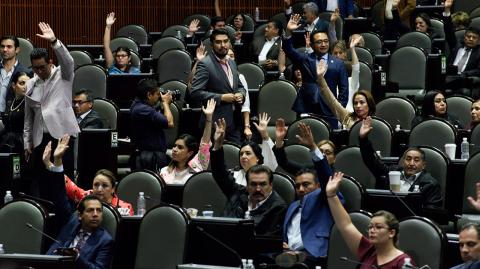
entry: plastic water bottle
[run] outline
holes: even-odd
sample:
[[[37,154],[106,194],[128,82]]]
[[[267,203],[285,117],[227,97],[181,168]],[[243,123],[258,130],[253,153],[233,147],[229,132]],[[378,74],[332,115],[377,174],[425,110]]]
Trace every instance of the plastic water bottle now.
[[[285,80],[285,76],[283,72],[281,72],[279,78],[281,80]]]
[[[137,215],[142,216],[145,214],[146,210],[146,203],[144,195],[144,192],[139,192],[139,195],[137,199]]]
[[[0,254],[5,254],[5,250],[4,249],[3,244],[0,244]]]
[[[461,144],[461,159],[464,160],[468,160],[469,158],[469,142],[468,142],[466,137],[463,137],[463,140]]]
[[[398,132],[401,130],[401,125],[399,124],[397,124],[395,128],[395,131]]]
[[[4,202],[5,204],[13,200],[13,195],[12,197],[11,191],[7,190],[6,193],[5,197],[4,198]]]
[[[255,12],[254,17],[255,15],[255,21],[259,21],[260,19],[260,14],[259,7],[255,7]]]
[[[242,268],[247,268],[247,259],[241,259],[242,263]]]
[[[411,258],[408,258],[408,257],[404,259],[404,263],[402,267],[402,269],[408,269],[415,268],[411,263]]]
[[[251,259],[247,259],[247,263],[245,268],[251,269],[255,269],[253,262],[253,260]]]
[[[244,219],[251,219],[250,212],[251,211],[246,211],[244,215]]]

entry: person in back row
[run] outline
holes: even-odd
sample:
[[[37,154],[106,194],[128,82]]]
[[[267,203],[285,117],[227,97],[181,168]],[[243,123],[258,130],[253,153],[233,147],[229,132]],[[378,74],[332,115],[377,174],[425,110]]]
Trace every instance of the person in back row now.
[[[400,160],[401,164],[400,167],[389,167],[382,162],[380,158],[375,152],[371,143],[368,138],[368,135],[373,128],[371,122],[371,118],[367,117],[362,123],[359,133],[360,150],[363,161],[375,177],[377,189],[389,189],[389,171],[398,170],[402,171],[400,191],[414,191],[416,185],[418,185],[422,195],[423,207],[428,208],[441,208],[443,203],[443,199],[440,185],[436,179],[432,177],[432,175],[426,171],[426,167],[425,152],[419,148],[413,147],[407,149]]]

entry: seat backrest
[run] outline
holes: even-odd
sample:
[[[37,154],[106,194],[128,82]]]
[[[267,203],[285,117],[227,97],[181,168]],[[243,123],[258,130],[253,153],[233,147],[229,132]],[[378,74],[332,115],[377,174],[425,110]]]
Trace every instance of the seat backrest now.
[[[89,64],[93,64],[93,58],[89,52],[85,51],[70,51],[70,55],[71,55],[74,61],[75,67],[76,68],[83,65]]]
[[[398,245],[401,250],[410,255],[417,265],[428,265],[432,268],[443,268],[443,260],[446,244],[446,238],[445,236],[438,226],[428,219],[421,217],[409,217],[409,218],[402,220],[399,225],[400,226],[399,239]]]
[[[294,180],[289,176],[285,174],[277,172],[273,172],[273,190],[277,192],[283,199],[287,204],[288,205],[294,201],[296,197],[296,193]]]
[[[369,139],[372,143],[373,147],[376,151],[381,151],[381,156],[390,156],[391,150],[391,144],[393,131],[391,127],[387,122],[380,118],[376,117],[372,117],[372,124],[373,130],[369,134]],[[349,146],[355,146],[359,145],[359,131],[362,124],[362,121],[357,121],[351,128],[349,134]]]
[[[259,39],[265,38],[265,31],[267,24],[264,24],[257,27],[254,32],[253,38],[254,40]],[[283,16],[285,19],[285,14],[283,13],[281,13]]]
[[[471,131],[471,143],[474,145],[474,149],[472,153],[476,153],[480,151],[480,124],[477,124]]]
[[[103,124],[103,128],[107,129],[116,130],[117,128],[117,121],[119,110],[117,106],[111,101],[107,99],[97,98],[95,98],[93,103],[93,107],[92,109],[94,110],[99,114]]]
[[[464,0],[458,0],[453,2],[453,11],[451,12],[463,11],[467,13],[469,13],[473,10],[478,6],[478,2],[474,1]],[[471,24],[470,26],[472,26]]]
[[[310,127],[313,135],[314,141],[319,142],[319,141],[329,139],[330,135],[330,128],[329,124],[322,119],[315,117],[305,117],[297,120],[291,124],[288,128],[286,137],[287,141],[286,140],[287,145],[294,144],[299,141],[296,137],[300,131],[298,129],[299,123],[304,123]]]
[[[259,92],[258,99],[258,104],[257,111],[261,113],[266,112],[273,119],[283,118],[287,126],[296,120],[296,113],[291,108],[295,100],[297,94],[295,86],[291,82],[284,80],[275,80],[277,81],[272,81],[262,86]]]
[[[229,143],[227,142],[223,144],[224,158],[224,162],[227,169],[233,169],[240,166],[239,160],[240,152],[240,147],[233,143]]]
[[[462,201],[463,203],[462,213],[467,214],[478,214],[477,210],[473,208],[467,200],[467,197],[471,196],[472,197],[476,197],[476,192],[475,183],[479,182],[480,176],[480,153],[477,153],[470,157],[466,165],[465,170],[465,176]]]
[[[335,168],[337,171],[341,171],[347,175],[351,176],[358,180],[362,186],[367,189],[370,188],[375,188],[375,178],[366,165],[365,165],[361,156],[360,149],[359,147],[353,146],[344,149],[337,154],[335,162]]]
[[[135,212],[137,212],[137,200],[139,192],[143,192],[146,198],[146,208],[147,210],[157,205],[161,202],[164,197],[165,185],[164,181],[155,173],[151,171],[147,170],[137,170],[139,171],[134,171],[126,176],[118,183],[116,187],[116,191],[117,195],[120,199],[129,203],[133,206]]]
[[[110,43],[110,45],[112,52],[117,50],[118,47],[126,47],[130,49],[132,51],[137,52],[139,51],[138,46],[138,45],[132,38],[128,37],[117,37],[113,39],[112,39]]]
[[[255,22],[253,18],[249,15],[247,14],[243,14],[245,19],[244,20],[244,24],[242,28],[242,31],[254,31],[255,29]],[[232,25],[233,25],[236,14],[232,14],[234,15],[230,15],[226,20],[226,23]]]
[[[44,231],[46,222],[47,215],[43,208],[38,204],[30,200],[15,200],[0,207],[0,223],[2,223],[3,229],[0,229],[0,241],[3,245],[6,253],[19,253],[42,254],[42,240],[43,236],[39,233],[26,225],[28,223],[37,229]]]
[[[426,70],[427,58],[425,52],[420,48],[412,46],[405,46],[395,50],[391,56],[389,66],[390,73],[389,74],[389,81],[395,82],[399,84],[399,95],[403,96],[408,95],[424,95],[426,76]]]
[[[142,59],[138,52],[132,51],[131,52],[131,58],[130,62],[131,66],[138,67],[136,68],[141,69],[141,65],[143,60]]]
[[[400,48],[405,46],[409,46],[413,45],[421,48],[427,52],[427,53],[431,53],[432,42],[429,36],[425,33],[417,31],[413,31],[413,32],[406,33],[404,34],[398,39],[396,48]]]
[[[370,16],[372,19],[374,27],[378,30],[382,30],[382,29],[384,25],[384,13],[383,11],[385,7],[384,1],[380,0],[378,1],[376,1],[371,7],[370,12]]]
[[[109,232],[112,237],[115,241],[118,229],[118,226],[120,222],[120,217],[121,219],[119,212],[114,208],[113,208],[111,204],[103,203],[102,201],[103,208],[103,212],[102,227]]]
[[[357,269],[357,265],[352,263],[345,262],[339,259],[339,257],[346,257],[353,260],[357,260],[357,257],[350,251],[338,229],[334,224],[331,229],[328,249],[327,262],[327,268]],[[363,211],[359,211],[357,212],[352,212],[349,214],[352,222],[355,226],[362,234],[366,236],[367,234],[368,225],[370,224],[371,217],[370,213]]]
[[[179,108],[183,108],[185,104],[185,100],[187,92],[187,87],[186,83],[183,82],[178,80],[169,80],[160,85],[160,89],[161,88],[167,91],[172,91],[176,90],[180,91],[180,98],[173,101],[177,104]]]
[[[360,67],[359,82],[359,89],[364,90],[371,91],[372,89],[372,70],[370,66],[368,64],[361,61],[359,63]]]
[[[365,192],[362,185],[353,177],[345,175],[344,176],[339,188],[339,191],[343,196],[345,200],[344,207],[348,212],[356,211],[362,209],[363,196]]]
[[[252,63],[243,63],[238,66],[239,73],[240,73],[244,75],[248,85],[250,89],[257,89],[261,88],[264,83],[265,79],[265,73],[262,67],[261,68],[258,64]]]
[[[175,103],[171,103],[169,107],[172,114],[174,123],[174,127],[172,128],[164,129],[165,136],[166,140],[167,148],[173,148],[174,145],[176,140],[179,135],[181,115],[181,110]]]
[[[152,209],[145,214],[140,225],[137,249],[135,263],[135,269],[157,268],[168,269],[176,269],[178,264],[184,263],[187,243],[187,238],[189,218],[183,210],[173,205],[163,204]]]
[[[421,148],[425,153],[426,166],[426,170],[432,175],[432,177],[436,179],[440,185],[441,189],[442,197],[444,197],[443,202],[445,203],[446,184],[447,178],[448,167],[449,161],[446,155],[441,150],[431,147],[422,146]]]
[[[383,46],[382,41],[379,35],[375,33],[371,32],[366,32],[361,34],[365,42],[365,47],[369,49],[370,49],[373,54],[374,55],[378,55],[382,53],[382,48]]]
[[[475,18],[480,17],[480,6],[478,6],[472,10],[469,15],[470,19],[471,19]]]
[[[210,205],[212,210],[214,211],[214,216],[223,216],[225,205],[227,201],[227,198],[219,187],[210,171],[202,171],[191,176],[184,185],[182,207],[187,208],[194,208],[198,209],[199,213],[203,210],[205,210],[207,205]]]
[[[282,26],[286,26],[288,22],[287,23],[286,17],[284,12],[282,12],[274,15],[269,19],[273,21],[278,21],[282,23]],[[261,26],[263,26],[263,31],[264,31],[266,25],[267,24]],[[255,31],[256,32],[258,28],[262,27],[260,26],[256,28]],[[261,32],[263,33],[265,32]]]
[[[75,71],[75,74],[73,84],[73,93],[81,89],[85,89],[89,90],[94,98],[106,98],[106,88],[107,74],[104,68],[98,65],[94,64],[89,64],[78,67]]]
[[[356,45],[355,50],[359,61],[362,61],[368,64],[369,65],[373,65],[374,61],[374,56],[371,50],[367,47],[357,47]],[[348,56],[350,60],[351,58],[351,53],[352,52],[348,51]]]
[[[436,148],[442,151],[446,143],[455,143],[456,131],[452,125],[445,121],[438,119],[430,119],[422,122],[417,125],[411,130],[409,138],[409,146],[431,146]]]
[[[415,117],[416,113],[416,109],[414,104],[409,100],[403,97],[391,96],[379,102],[376,106],[376,110],[375,115],[380,118],[386,121],[392,126],[400,125],[402,129],[410,130],[412,121]]]
[[[455,31],[456,40],[457,40],[456,46],[458,46],[463,42],[465,33],[465,29],[463,29]]]
[[[143,25],[129,24],[131,25],[126,25],[122,27],[117,31],[116,36],[117,37],[128,37],[132,39],[137,43],[141,45],[148,44],[149,38],[149,36],[146,30]]]
[[[313,168],[314,166],[312,159],[312,156],[309,149],[305,146],[300,144],[290,144],[284,148],[287,159],[294,161],[297,163],[300,163],[310,168]]]
[[[173,79],[186,82],[189,74],[191,70],[192,61],[190,55],[187,51],[175,49],[170,49],[162,54],[159,58],[157,64],[157,72],[159,76],[158,80],[160,84]]]
[[[448,112],[458,117],[458,118],[466,130],[470,126],[471,120],[471,108],[473,100],[469,97],[465,96],[451,96],[446,99],[448,108]]]
[[[28,38],[24,38],[18,37],[19,42],[20,46],[20,51],[18,55],[17,56],[19,62],[25,67],[30,67],[31,65],[30,55],[33,50],[35,46],[34,45]]]
[[[188,34],[188,27],[184,25],[174,25],[167,27],[162,33],[162,38],[168,36],[177,37],[178,33],[179,30],[183,38],[184,37]]]
[[[440,38],[444,38],[445,36],[444,29],[444,25],[442,20],[434,18],[431,18],[432,29],[435,34]]]
[[[157,40],[152,46],[151,51],[152,57],[153,59],[157,59],[166,51],[170,49],[177,49],[184,50],[185,46],[183,42],[176,37],[174,36],[166,36]]]

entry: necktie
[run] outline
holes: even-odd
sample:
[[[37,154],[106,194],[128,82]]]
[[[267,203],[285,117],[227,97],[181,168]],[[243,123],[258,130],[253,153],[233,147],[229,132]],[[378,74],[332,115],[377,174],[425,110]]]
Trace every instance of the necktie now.
[[[457,68],[459,75],[463,71],[467,62],[468,57],[470,53],[471,49],[467,48],[465,48],[465,51],[463,55],[459,61],[457,65],[458,70]]]
[[[88,233],[81,231],[80,231],[78,235],[79,239],[75,247],[76,249],[81,250],[81,249],[85,244],[87,240],[88,236]]]

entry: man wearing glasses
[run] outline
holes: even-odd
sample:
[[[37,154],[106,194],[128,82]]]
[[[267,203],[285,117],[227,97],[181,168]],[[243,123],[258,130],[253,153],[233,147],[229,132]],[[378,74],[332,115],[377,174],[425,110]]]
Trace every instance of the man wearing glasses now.
[[[99,129],[103,128],[103,123],[99,115],[96,111],[92,110],[93,104],[93,98],[88,90],[83,89],[76,92],[72,103],[73,107],[79,126],[81,130],[86,129]]]
[[[36,35],[39,37],[50,42],[53,50],[59,62],[59,66],[54,66],[46,48],[35,48],[30,55],[34,77],[27,82],[27,86],[25,102],[24,143],[25,155],[27,162],[32,162],[36,173],[44,170],[42,160],[42,154],[47,143],[51,140],[55,142],[65,134],[75,137],[80,130],[72,107],[72,87],[74,76],[74,62],[64,44],[58,40],[50,26],[46,23],[40,21],[39,26],[42,33]],[[69,176],[73,176],[73,151],[69,151],[64,158],[64,165],[65,171]],[[43,175],[38,175],[39,181]],[[36,194],[34,188],[32,193]],[[71,138],[70,142],[73,143]]]

